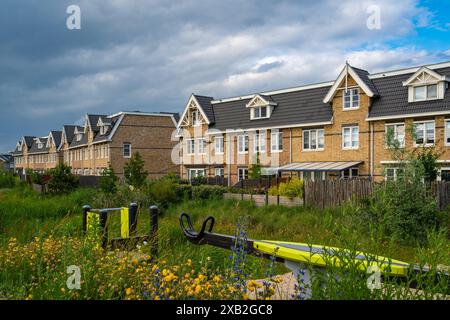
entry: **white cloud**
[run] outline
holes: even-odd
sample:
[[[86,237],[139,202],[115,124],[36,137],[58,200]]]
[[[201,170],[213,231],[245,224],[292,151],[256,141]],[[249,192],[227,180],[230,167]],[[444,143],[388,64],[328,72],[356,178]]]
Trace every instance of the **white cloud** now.
[[[354,65],[372,72],[434,61],[436,54],[412,47],[390,48],[386,42],[414,34],[417,26],[425,26],[431,16],[426,8],[420,8],[415,0],[343,1],[244,1],[234,0],[214,3],[205,0],[163,1],[125,0],[101,1],[83,0],[79,1],[82,12],[82,31],[78,33],[51,33],[53,25],[36,33],[26,31],[22,39],[10,32],[20,27],[14,19],[4,20],[2,47],[0,51],[0,68],[6,71],[0,79],[0,107],[2,112],[10,112],[12,120],[9,128],[4,126],[11,134],[20,135],[13,121],[33,129],[47,131],[79,118],[82,112],[114,112],[123,109],[155,111],[181,111],[190,92],[213,95],[218,98],[329,80],[335,77],[347,59]],[[366,28],[367,8],[374,3],[380,6],[382,29],[373,31]],[[34,24],[45,24],[57,19],[42,10],[37,14],[31,8]],[[58,12],[59,8],[53,3],[50,12]]]

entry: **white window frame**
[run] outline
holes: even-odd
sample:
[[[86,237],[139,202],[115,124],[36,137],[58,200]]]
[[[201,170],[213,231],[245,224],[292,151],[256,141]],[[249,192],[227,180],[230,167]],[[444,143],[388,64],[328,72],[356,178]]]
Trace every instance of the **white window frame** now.
[[[268,105],[265,105],[261,106],[256,106],[251,108],[251,120],[265,119],[270,118],[270,106]],[[266,110],[266,114],[265,116],[261,116],[261,112],[263,108]],[[256,110],[258,110],[259,116],[256,116]]]
[[[206,169],[204,168],[189,168],[188,171],[188,180],[191,181],[192,181],[193,178],[196,178],[200,176],[202,177],[206,177]],[[192,175],[192,172],[195,172],[195,176]],[[200,172],[202,172],[202,175],[199,175]]]
[[[357,126],[343,126],[342,129],[342,149],[345,150],[355,150],[359,149],[359,126],[355,125]],[[345,144],[345,129],[350,129],[350,147],[346,147]],[[353,146],[353,139],[352,141],[353,134],[353,130],[355,127],[358,131],[357,140],[357,146]]]
[[[398,141],[398,129],[396,129],[400,126],[403,126],[403,141],[401,145],[400,144],[400,148],[404,148],[405,147],[406,133],[406,127],[404,122],[400,122],[402,123],[386,123],[385,126],[385,132],[386,136],[388,132],[388,127],[390,127],[394,126],[394,140]],[[387,144],[386,137],[385,140],[385,148],[389,150],[389,146]]]
[[[355,87],[351,88],[343,89],[343,103],[343,109],[344,111],[351,110],[356,110],[360,108],[360,91],[359,87]],[[348,107],[346,107],[346,94],[349,93],[351,94],[349,96],[350,98],[349,102],[350,106]],[[359,97],[358,98],[358,104],[357,106],[353,106],[355,96]],[[354,94],[354,91],[357,91],[357,95]]]
[[[132,144],[130,143],[123,143],[123,157],[126,158],[131,158],[132,152]],[[129,145],[127,146],[129,146],[129,155],[126,155],[125,152],[125,146]]]
[[[248,180],[248,175],[249,173],[248,168],[238,168],[238,181],[245,180],[246,175],[247,177]]]
[[[398,177],[398,171],[402,169],[403,168],[397,167],[386,167],[385,170],[385,181],[388,181],[388,173],[387,175],[388,170],[393,170],[393,172],[394,170],[393,181],[397,181]]]
[[[195,153],[196,146],[195,139],[187,139],[186,142],[186,154],[189,155],[194,155]]]
[[[423,131],[424,137],[423,135],[424,143],[420,144],[418,144],[416,139],[414,139],[414,147],[425,146],[425,147],[434,146],[436,143],[436,124],[434,120],[430,120],[426,121],[415,121],[414,124],[414,130],[416,135],[417,125],[422,124],[424,125]],[[425,142],[427,139],[427,132],[426,124],[428,123],[433,123],[433,143],[425,143]]]
[[[215,168],[215,177],[224,177],[225,172],[223,167],[219,167],[221,168]]]
[[[260,153],[265,153],[266,151],[266,132],[264,131],[262,132],[255,132],[254,135],[254,139],[253,143],[254,147],[254,152],[255,154],[259,152]]]
[[[198,138],[197,146],[198,150],[197,151],[199,155],[205,155],[207,150],[206,151],[207,147],[206,138],[202,137],[203,138]]]
[[[282,152],[283,150],[283,133],[280,129],[280,131],[272,131],[271,134],[271,152],[273,153]],[[281,144],[280,142],[281,140]]]
[[[240,134],[242,135],[238,135],[237,140],[238,150],[238,154],[246,154],[248,153],[249,145],[249,138],[248,134]]]
[[[309,129],[305,130],[302,130],[302,150],[305,151],[323,151],[325,148],[325,134],[324,129]],[[311,138],[312,134],[310,133],[315,132],[316,138],[316,148],[311,148],[311,143],[312,139]],[[320,130],[323,134],[323,147],[319,147],[319,134]],[[305,133],[308,132],[308,148],[305,148]]]
[[[414,85],[412,89],[413,91],[412,96],[413,94],[413,101],[415,102],[424,101],[435,100],[439,98],[439,84],[437,83],[431,83],[427,84],[424,84]],[[422,99],[417,99],[416,96],[416,89],[421,88],[425,87],[425,97]],[[431,86],[436,86],[436,96],[434,97],[429,97],[429,87]]]
[[[223,154],[224,152],[224,137],[222,136],[216,136],[214,137],[215,153],[216,155]]]
[[[450,141],[450,127],[446,126],[448,125],[447,124],[449,124],[449,125],[450,126],[450,120],[450,119],[445,119],[444,124],[445,128],[444,132],[445,130],[445,146],[450,146],[450,142],[446,141],[449,139]]]

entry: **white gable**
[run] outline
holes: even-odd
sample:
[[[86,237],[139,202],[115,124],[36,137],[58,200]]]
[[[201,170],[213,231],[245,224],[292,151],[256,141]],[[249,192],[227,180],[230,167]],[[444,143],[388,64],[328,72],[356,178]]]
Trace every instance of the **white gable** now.
[[[351,76],[358,85],[364,92],[367,96],[372,97],[376,94],[367,86],[367,85],[358,75],[351,66],[347,63],[330,89],[327,94],[323,101],[325,103],[329,103],[334,97],[337,92],[342,81],[346,79],[346,77]]]
[[[190,110],[198,110],[201,116],[201,122],[209,125],[211,123],[210,122],[204,111],[201,107],[194,95],[192,94],[188,101],[188,102],[181,117],[177,126],[178,127],[184,126],[188,126],[192,123],[190,121],[191,117]]]

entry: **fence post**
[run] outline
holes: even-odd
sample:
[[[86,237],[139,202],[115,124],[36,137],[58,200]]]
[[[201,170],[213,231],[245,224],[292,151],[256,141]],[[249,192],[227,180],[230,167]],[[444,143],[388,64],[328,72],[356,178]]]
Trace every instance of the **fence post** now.
[[[267,207],[268,203],[268,192],[266,189],[265,194],[265,204]]]
[[[137,213],[138,205],[135,203],[131,203],[129,207],[129,232],[130,238],[136,235],[137,227]]]
[[[104,209],[100,211],[100,224],[102,232],[102,248],[106,248],[108,241],[108,234],[107,221],[108,211],[105,209]]]
[[[278,173],[277,178],[277,190],[279,190],[280,178],[280,174],[282,173]],[[279,191],[278,193],[277,191],[277,205],[279,205],[280,201]]]
[[[150,232],[151,250],[151,255],[152,259],[158,255],[158,206],[154,205],[150,207],[149,212],[150,210],[151,228]]]
[[[242,178],[240,182],[241,186],[241,200],[243,200],[244,188],[244,181]]]
[[[86,234],[87,228],[87,213],[91,210],[91,206],[87,205],[86,205],[84,206],[83,207],[83,233]]]

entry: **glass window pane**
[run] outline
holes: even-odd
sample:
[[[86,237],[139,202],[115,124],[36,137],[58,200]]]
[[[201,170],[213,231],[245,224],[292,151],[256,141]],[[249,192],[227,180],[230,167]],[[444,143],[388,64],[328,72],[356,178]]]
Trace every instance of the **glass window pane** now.
[[[318,131],[314,130],[310,132],[311,136],[311,149],[316,149],[317,147],[317,141],[316,136],[317,132]]]
[[[450,121],[447,121],[446,124],[446,143],[450,143]]]
[[[426,99],[426,86],[422,86],[418,87],[415,87],[414,90],[414,99],[417,100],[422,100]]]
[[[424,140],[424,127],[423,123],[419,123],[421,124],[416,124],[416,144],[423,144]]]
[[[323,149],[324,147],[324,130],[318,130],[318,148]]]
[[[433,98],[437,98],[437,85],[431,85],[427,87],[427,98],[431,99]]]
[[[261,112],[261,117],[266,117],[267,115],[267,107],[261,107],[261,111],[260,114]]]
[[[426,143],[433,144],[434,142],[434,123],[432,122],[428,122],[430,123],[426,123]]]
[[[309,139],[309,131],[303,131],[304,148],[304,149],[308,149],[310,148]]]
[[[400,146],[404,146],[405,130],[405,129],[404,125],[398,125],[396,129],[396,138],[400,145]]]
[[[278,135],[278,150],[280,150],[280,152],[283,148],[283,136],[282,132],[279,132]]]

